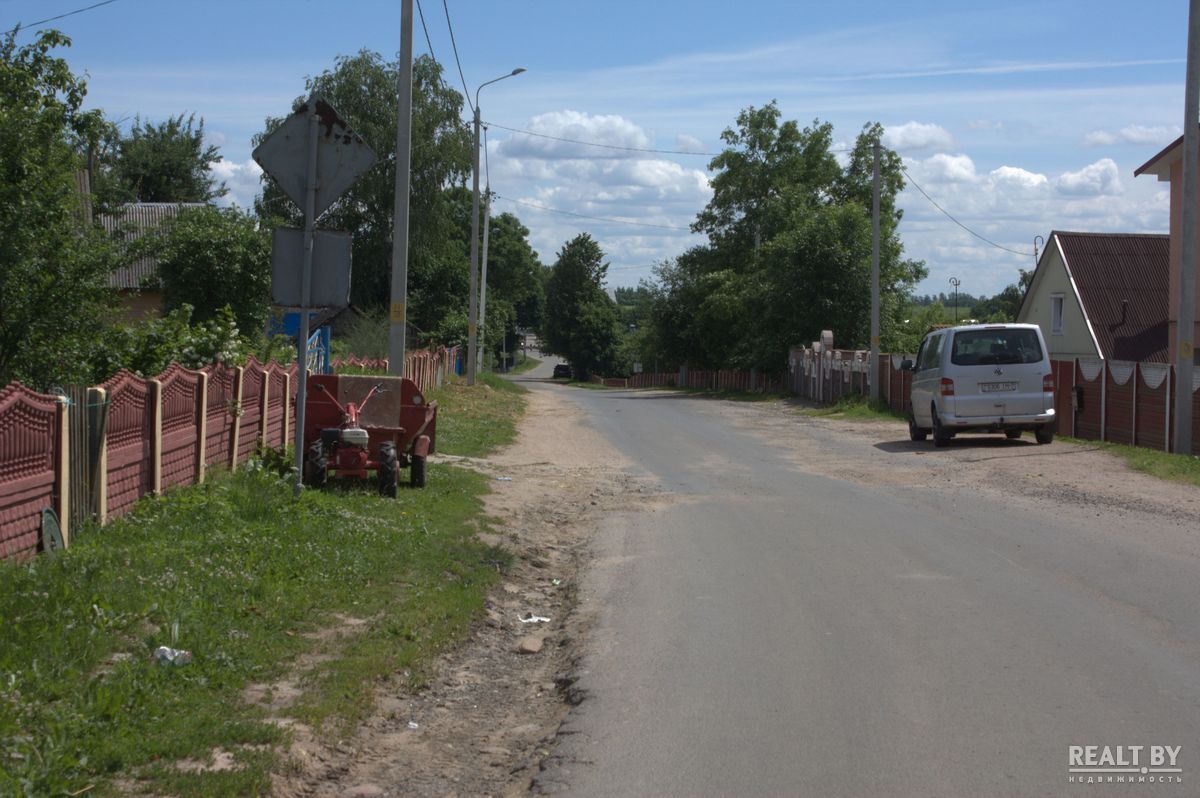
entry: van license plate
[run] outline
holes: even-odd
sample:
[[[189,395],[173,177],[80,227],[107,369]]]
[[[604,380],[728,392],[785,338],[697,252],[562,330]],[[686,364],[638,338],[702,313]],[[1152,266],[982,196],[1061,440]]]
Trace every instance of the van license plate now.
[[[991,382],[989,383],[980,383],[980,390],[983,392],[1004,392],[1017,390],[1018,382]]]

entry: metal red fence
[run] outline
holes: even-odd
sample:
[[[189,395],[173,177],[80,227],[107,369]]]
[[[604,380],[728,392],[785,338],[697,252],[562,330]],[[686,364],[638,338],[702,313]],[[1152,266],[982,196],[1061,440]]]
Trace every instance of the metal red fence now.
[[[144,378],[124,370],[94,389],[72,389],[72,396],[86,396],[87,412],[98,417],[91,424],[68,425],[67,405],[81,400],[39,394],[17,383],[0,389],[0,559],[29,557],[42,546],[42,513],[53,509],[67,542],[72,525],[93,518],[101,522],[129,511],[141,497],[203,480],[209,467],[235,467],[251,456],[259,445],[278,446],[289,441],[295,429],[295,398],[299,376],[298,365],[263,364],[252,358],[241,368],[216,363],[196,372],[174,364],[157,377]],[[453,371],[456,349],[409,353],[406,370],[423,392],[432,389]],[[85,475],[72,488],[71,473]]]

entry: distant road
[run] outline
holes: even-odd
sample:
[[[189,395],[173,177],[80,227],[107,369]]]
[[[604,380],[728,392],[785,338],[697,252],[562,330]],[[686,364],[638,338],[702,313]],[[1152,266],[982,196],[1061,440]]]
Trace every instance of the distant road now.
[[[1140,511],[1113,513],[1078,506],[1064,515],[1053,498],[1007,501],[996,490],[980,491],[945,458],[1029,454],[1028,466],[1052,474],[1043,447],[957,441],[951,454],[852,440],[796,425],[798,456],[755,429],[754,408],[663,392],[591,391],[535,382],[554,366],[551,357],[526,382],[535,390],[557,390],[586,411],[591,422],[666,494],[651,509],[606,519],[583,592],[583,611],[596,613],[579,684],[589,696],[572,714],[536,790],[582,796],[911,796],[1196,795],[1200,772],[1200,528],[1176,516]],[[1083,786],[1067,782],[1070,745],[1146,746],[1182,746],[1183,785]],[[914,488],[903,474],[920,462],[939,469],[937,483]],[[839,478],[823,476],[811,452],[837,459]],[[846,478],[858,472],[899,478]]]

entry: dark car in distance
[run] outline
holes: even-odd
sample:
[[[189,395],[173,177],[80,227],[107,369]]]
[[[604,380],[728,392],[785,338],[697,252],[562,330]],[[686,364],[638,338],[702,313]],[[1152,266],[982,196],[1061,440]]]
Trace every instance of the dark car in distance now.
[[[563,363],[559,363],[554,366],[553,373],[553,379],[564,378],[570,378],[572,373],[570,365]]]

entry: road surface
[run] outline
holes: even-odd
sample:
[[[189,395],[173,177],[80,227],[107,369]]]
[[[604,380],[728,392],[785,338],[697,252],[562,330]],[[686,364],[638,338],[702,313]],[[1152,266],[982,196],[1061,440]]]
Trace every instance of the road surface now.
[[[595,614],[577,682],[588,697],[570,715],[534,791],[585,796],[1042,796],[1067,794],[1196,795],[1200,781],[1200,560],[1194,514],[1060,512],[1053,498],[1015,502],[957,479],[955,467],[943,468],[934,483],[915,488],[903,479],[846,479],[860,459],[863,474],[898,473],[930,458],[1015,452],[1041,471],[1047,447],[1003,448],[1006,442],[958,440],[947,455],[910,444],[889,425],[890,442],[842,441],[814,426],[810,434],[839,458],[841,477],[828,476],[752,425],[731,423],[728,403],[668,392],[594,391],[542,382],[554,362],[551,358],[523,381],[534,390],[556,391],[585,410],[590,424],[637,464],[636,473],[660,487],[657,502],[604,520],[582,593],[583,611]],[[1069,783],[1070,746],[1142,746],[1139,764],[1146,765],[1153,745],[1181,746],[1171,781],[1116,785]]]

